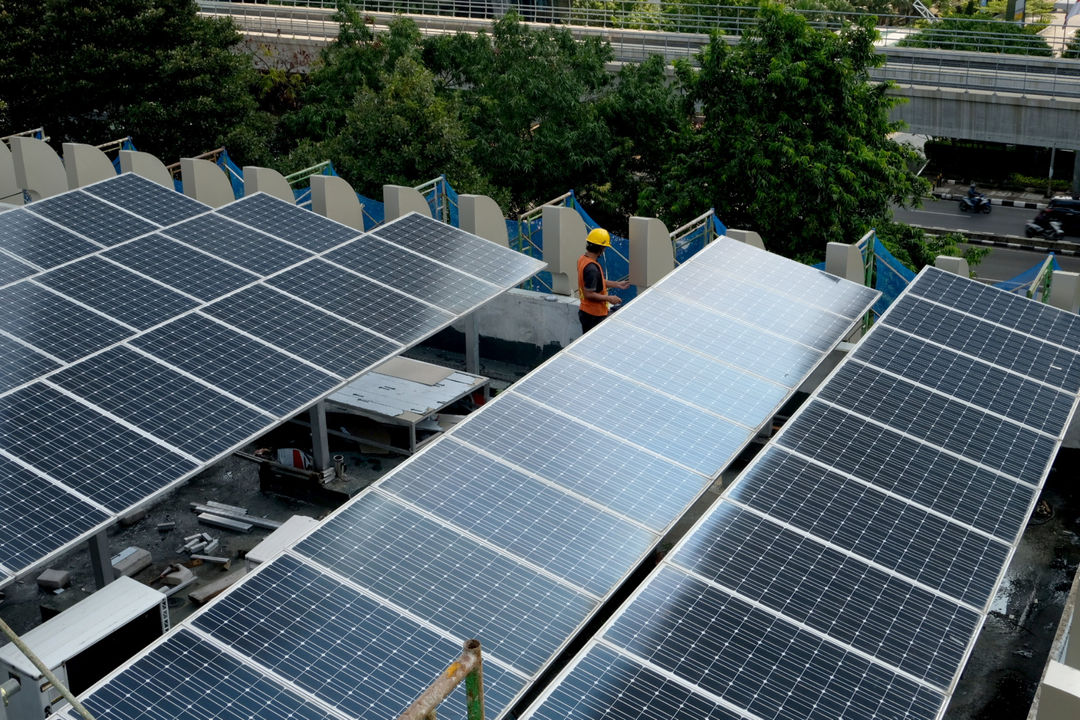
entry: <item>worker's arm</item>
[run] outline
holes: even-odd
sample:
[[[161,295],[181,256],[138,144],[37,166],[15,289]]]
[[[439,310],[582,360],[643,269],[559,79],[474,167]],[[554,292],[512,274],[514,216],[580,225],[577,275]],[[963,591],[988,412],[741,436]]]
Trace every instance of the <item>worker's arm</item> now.
[[[622,302],[621,298],[615,295],[609,294],[604,294],[586,289],[584,292],[584,299],[597,302],[605,302],[613,304],[618,304]]]
[[[612,287],[623,290],[630,288],[630,284],[628,280],[623,280],[619,281],[606,281],[606,287]]]

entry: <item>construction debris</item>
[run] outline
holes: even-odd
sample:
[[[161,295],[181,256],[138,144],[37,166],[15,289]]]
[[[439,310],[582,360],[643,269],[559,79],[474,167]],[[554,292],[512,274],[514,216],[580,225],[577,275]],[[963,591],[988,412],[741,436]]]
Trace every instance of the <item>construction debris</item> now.
[[[168,568],[161,579],[166,585],[173,586],[180,586],[195,578],[194,573],[182,564],[175,564]]]
[[[238,569],[190,593],[189,597],[195,604],[202,604],[208,601],[225,590],[243,577],[245,573],[245,569]]]
[[[38,587],[44,590],[55,590],[67,587],[70,583],[70,574],[67,570],[47,569],[38,576],[36,580]]]
[[[251,522],[245,522],[214,514],[207,512],[202,512],[197,516],[200,522],[213,526],[243,532],[249,532],[253,526]]]
[[[222,517],[242,523],[248,523],[254,526],[266,529],[274,530],[280,527],[282,523],[265,518],[248,515],[246,508],[239,508],[240,512],[231,511],[220,507],[215,507],[221,503],[212,503],[212,501],[207,503],[192,503],[192,510],[197,513],[210,514],[218,517]]]
[[[228,569],[231,564],[231,558],[221,557],[202,554],[192,554],[192,559],[215,564],[222,565],[224,569]]]
[[[248,512],[247,508],[230,505],[210,500],[203,503],[206,505],[217,510],[224,511],[224,513],[234,515],[246,515]]]
[[[152,557],[149,551],[133,546],[129,546],[116,555],[111,558],[111,564],[113,569],[116,574],[131,577],[147,567],[152,563]]]
[[[176,525],[176,521],[168,521],[168,522],[157,523],[156,529],[160,532],[167,532],[173,529]]]

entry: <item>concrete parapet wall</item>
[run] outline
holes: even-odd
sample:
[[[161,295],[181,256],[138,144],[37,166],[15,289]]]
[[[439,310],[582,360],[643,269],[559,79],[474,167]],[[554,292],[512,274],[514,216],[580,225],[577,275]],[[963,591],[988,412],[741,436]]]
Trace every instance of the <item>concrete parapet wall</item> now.
[[[568,345],[581,334],[577,299],[518,289],[511,289],[477,310],[477,325],[480,336],[482,357],[493,357],[523,364],[535,364],[549,357]],[[465,332],[465,320],[461,319],[452,326],[452,334],[463,336]],[[436,341],[436,344],[450,344]]]

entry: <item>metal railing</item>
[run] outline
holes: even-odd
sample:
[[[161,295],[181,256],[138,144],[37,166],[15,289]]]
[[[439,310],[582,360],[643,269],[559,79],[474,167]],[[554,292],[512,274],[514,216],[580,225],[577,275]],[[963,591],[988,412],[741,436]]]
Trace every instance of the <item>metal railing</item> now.
[[[476,638],[465,641],[461,657],[450,664],[444,672],[399,716],[398,720],[437,720],[437,707],[444,700],[464,681],[466,691],[466,720],[485,720],[481,643]]]
[[[731,42],[758,21],[756,7],[680,3],[668,5],[647,0],[617,2],[614,9],[598,9],[578,1],[553,5],[490,2],[481,0],[359,0],[353,5],[371,20],[375,30],[384,30],[397,13],[410,14],[425,35],[490,31],[492,20],[514,9],[537,28],[552,24],[567,27],[577,38],[600,37],[610,43],[619,62],[639,62],[657,54],[669,61],[682,58],[693,60],[715,30],[723,30]],[[1004,30],[1016,28],[1017,22],[979,21],[979,27],[1002,27],[1002,32],[951,30],[937,40],[946,49],[905,47],[897,45],[929,24],[920,16],[871,15],[880,36],[877,49],[888,58],[885,65],[870,72],[875,81],[891,80],[904,85],[990,90],[1056,97],[1080,97],[1080,60],[1004,53],[1018,36]],[[334,3],[323,0],[288,0],[274,4],[197,0],[204,13],[232,17],[249,37],[274,42],[283,38],[302,39],[315,43],[328,43],[338,35]],[[815,27],[834,29],[867,14],[808,10],[800,11]],[[1069,37],[1067,28],[1046,39],[1055,54],[1062,52]],[[979,52],[950,49],[976,46]]]

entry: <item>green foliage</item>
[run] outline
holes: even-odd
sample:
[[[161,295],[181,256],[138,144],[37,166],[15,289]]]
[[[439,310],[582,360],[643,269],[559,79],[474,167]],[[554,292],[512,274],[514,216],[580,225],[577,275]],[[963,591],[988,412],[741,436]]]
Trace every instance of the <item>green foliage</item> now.
[[[611,80],[603,64],[613,57],[609,46],[595,38],[578,43],[568,31],[551,28],[533,32],[512,12],[494,23],[491,35],[481,34],[471,40],[437,41],[427,44],[425,55],[433,64],[432,70],[458,93],[469,127],[469,136],[475,141],[474,160],[488,175],[494,185],[507,189],[513,214],[573,188],[581,189],[602,184],[610,139],[595,103],[588,101],[603,93]]]
[[[1046,26],[1039,23],[1023,25],[998,19],[989,11],[976,7],[970,1],[967,6],[959,7],[955,12],[924,28],[914,35],[899,41],[898,46],[1041,56],[1052,57],[1052,50],[1048,43],[1037,33]]]
[[[136,137],[140,148],[167,158],[196,154],[230,141],[229,128],[238,128],[254,118],[255,102],[249,90],[254,80],[250,57],[233,52],[241,38],[230,21],[199,18],[192,0],[112,0],[85,4],[71,0],[47,0],[37,3],[0,0],[0,92],[0,96],[9,106],[9,123],[16,131],[43,125],[55,141],[102,142],[129,135]]]
[[[647,195],[645,212],[678,223],[711,206],[729,226],[758,230],[772,249],[797,259],[820,259],[828,241],[854,241],[881,218],[888,217],[890,203],[914,203],[929,186],[907,168],[915,152],[886,138],[898,127],[887,119],[895,101],[886,94],[886,86],[869,83],[868,69],[883,61],[872,46],[876,35],[868,21],[834,32],[814,30],[803,18],[773,3],[763,6],[759,23],[732,48],[716,35],[701,54],[699,72],[682,62],[677,69],[686,90],[688,109],[700,107],[704,122],[685,152],[672,158],[661,183]]]
[[[1062,54],[1062,58],[1075,59],[1080,59],[1080,30],[1077,30],[1069,40]]]
[[[955,257],[963,257],[967,261],[974,277],[974,269],[990,251],[990,248],[974,246],[960,248],[961,244],[966,242],[966,238],[960,233],[949,233],[933,236],[929,235],[922,229],[899,223],[887,222],[880,224],[876,229],[877,237],[895,257],[912,271],[917,272],[927,265],[933,265],[936,257],[940,255]]]

